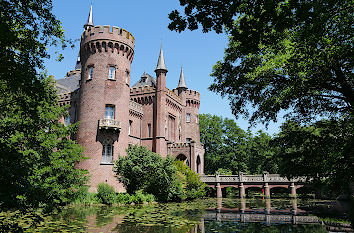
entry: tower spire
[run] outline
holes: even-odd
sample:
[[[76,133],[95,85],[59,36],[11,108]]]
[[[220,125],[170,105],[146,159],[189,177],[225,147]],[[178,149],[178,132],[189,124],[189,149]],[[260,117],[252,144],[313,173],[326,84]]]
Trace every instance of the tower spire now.
[[[162,44],[161,42],[160,54],[159,55],[157,66],[155,70],[155,72],[158,70],[163,70],[167,72],[168,71],[166,67],[163,53]]]
[[[182,65],[181,67],[181,71],[179,81],[177,88],[180,88],[187,89],[187,88],[184,76],[183,67]]]
[[[94,25],[93,20],[92,7],[92,3],[90,6],[90,10],[89,15],[87,21],[84,26],[85,30],[86,29],[89,27],[93,27]]]

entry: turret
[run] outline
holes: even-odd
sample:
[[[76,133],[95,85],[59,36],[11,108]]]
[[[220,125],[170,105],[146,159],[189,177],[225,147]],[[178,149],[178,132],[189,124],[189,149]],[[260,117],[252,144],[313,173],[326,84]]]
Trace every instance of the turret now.
[[[153,148],[152,146],[153,151],[162,155],[166,155],[167,151],[161,151],[164,146],[162,146],[165,141],[165,136],[166,138],[164,127],[166,95],[166,75],[168,71],[166,67],[163,52],[162,46],[161,44],[160,52],[157,64],[155,71],[156,75],[156,87],[154,111],[154,120],[153,143]]]

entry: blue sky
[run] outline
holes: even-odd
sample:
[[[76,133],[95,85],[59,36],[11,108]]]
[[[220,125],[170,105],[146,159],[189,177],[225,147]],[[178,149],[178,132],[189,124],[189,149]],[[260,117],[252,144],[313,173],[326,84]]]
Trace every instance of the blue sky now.
[[[231,112],[227,98],[222,99],[221,96],[207,90],[213,80],[210,74],[215,63],[223,58],[224,50],[227,44],[227,36],[223,34],[218,34],[211,32],[206,34],[199,31],[187,31],[180,33],[170,31],[167,27],[169,22],[168,13],[175,9],[181,9],[178,0],[154,0],[150,1],[132,0],[128,1],[106,0],[53,0],[53,12],[62,23],[67,38],[75,40],[80,38],[84,24],[87,19],[91,1],[93,5],[93,17],[95,25],[108,25],[121,27],[132,33],[136,40],[134,60],[131,69],[131,84],[135,83],[144,71],[154,76],[154,71],[157,62],[161,41],[163,47],[166,64],[168,70],[167,79],[167,87],[173,90],[177,85],[182,64],[188,88],[199,91],[201,95],[200,113],[208,113],[235,119]],[[74,49],[68,48],[62,51],[64,58],[61,62],[57,62],[54,56],[45,63],[48,73],[57,79],[65,77],[66,72],[74,69],[79,49],[79,40]],[[279,132],[279,123],[269,125],[267,130],[264,125],[259,124],[251,128],[253,133],[261,129],[271,134]],[[247,120],[239,119],[236,121],[240,127],[246,130],[249,126]],[[54,49],[49,49],[52,54]]]

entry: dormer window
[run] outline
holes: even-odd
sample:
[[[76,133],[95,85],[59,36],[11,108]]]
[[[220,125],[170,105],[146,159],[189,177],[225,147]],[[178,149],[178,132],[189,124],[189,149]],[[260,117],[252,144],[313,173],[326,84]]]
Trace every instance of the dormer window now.
[[[145,83],[147,80],[147,78],[146,77],[142,77],[141,79],[142,80],[140,81]]]
[[[114,80],[115,78],[115,72],[116,68],[114,66],[110,66],[109,69],[109,75],[108,79]]]

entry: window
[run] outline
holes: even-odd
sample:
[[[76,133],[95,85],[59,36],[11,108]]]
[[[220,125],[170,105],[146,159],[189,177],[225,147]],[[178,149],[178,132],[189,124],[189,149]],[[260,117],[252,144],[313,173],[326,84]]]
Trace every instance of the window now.
[[[168,139],[171,141],[175,141],[175,117],[171,115],[169,115],[168,118],[168,127],[169,135]]]
[[[189,123],[190,121],[190,113],[187,113],[186,116],[186,122]]]
[[[196,123],[198,123],[199,119],[199,115],[196,115]]]
[[[113,147],[112,143],[108,142],[107,144],[107,142],[103,144],[102,155],[102,163],[110,164],[113,163]]]
[[[70,125],[70,116],[66,116],[64,122],[65,127],[66,126]]]
[[[105,119],[115,119],[115,107],[112,105],[106,105],[105,110]]]
[[[94,79],[93,78],[93,67],[89,67],[88,70],[88,80]]]
[[[128,131],[128,135],[131,135],[131,131],[132,123],[133,123],[130,119],[129,122],[129,126]]]
[[[186,138],[186,143],[191,143],[191,138]]]
[[[148,137],[151,137],[151,124],[149,122],[148,127]]]
[[[114,80],[115,78],[115,69],[117,69],[113,66],[110,66],[109,69],[109,75],[108,79],[110,79]]]
[[[129,82],[129,72],[127,70],[126,75],[126,84],[130,83]]]

